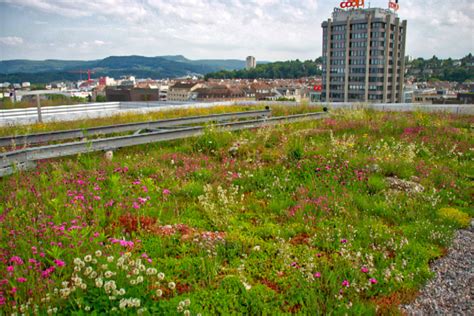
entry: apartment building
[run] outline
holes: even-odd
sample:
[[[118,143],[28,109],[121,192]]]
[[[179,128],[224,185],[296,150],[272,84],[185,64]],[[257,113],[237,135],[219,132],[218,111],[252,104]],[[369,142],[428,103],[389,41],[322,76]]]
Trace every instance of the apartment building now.
[[[201,84],[194,82],[178,82],[168,88],[167,100],[170,101],[186,101],[193,100],[194,96],[193,91],[197,89],[202,87],[202,84]]]
[[[401,103],[403,98],[403,87],[405,71],[405,55],[407,24],[406,20],[401,21],[397,14],[388,9],[375,8],[363,9],[350,9],[346,10],[335,8],[331,18],[322,23],[323,33],[323,79],[321,99],[325,102],[368,102]]]

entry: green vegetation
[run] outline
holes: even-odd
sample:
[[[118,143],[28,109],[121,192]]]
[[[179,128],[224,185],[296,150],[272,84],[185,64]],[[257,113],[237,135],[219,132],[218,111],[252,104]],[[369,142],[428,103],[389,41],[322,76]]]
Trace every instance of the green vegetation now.
[[[150,112],[145,114],[135,113],[130,113],[118,114],[100,118],[92,119],[87,119],[71,121],[62,121],[50,122],[46,124],[37,123],[26,125],[11,125],[0,128],[0,136],[19,135],[52,131],[74,129],[85,129],[98,126],[121,124],[133,122],[153,121],[162,119],[189,116],[194,116],[214,114],[255,110],[254,106],[217,106],[209,108],[171,109],[173,110]],[[289,115],[301,113],[316,112],[323,111],[321,106],[303,105],[290,107],[280,106],[272,106],[272,116],[278,116]],[[264,105],[255,107],[258,109],[263,109]]]
[[[194,315],[235,314],[254,315],[399,314],[398,305],[411,299],[431,276],[429,262],[444,254],[456,229],[465,225],[474,214],[472,204],[473,152],[472,117],[420,113],[387,113],[358,110],[335,112],[325,119],[236,132],[220,131],[210,126],[205,134],[199,137],[117,150],[110,161],[98,153],[42,162],[35,169],[0,179],[0,313],[97,315],[105,313],[154,315],[173,314]],[[422,190],[391,186],[393,177],[422,186]],[[275,113],[308,109],[277,107]],[[85,123],[61,123],[65,127]]]
[[[52,106],[65,105],[82,104],[87,103],[87,99],[78,97],[67,97],[67,96],[51,94],[52,95],[46,95],[46,99],[41,98],[41,106]],[[36,96],[31,96],[33,97],[27,98],[25,96],[24,100],[17,102],[13,103],[10,98],[6,98],[0,99],[0,109],[8,109],[21,108],[36,107],[37,105]]]
[[[453,221],[457,225],[462,228],[468,227],[471,223],[470,216],[467,214],[454,208],[443,208],[439,210],[439,216],[447,220]]]
[[[451,81],[457,82],[474,81],[474,66],[471,65],[474,61],[472,54],[470,54],[460,60],[461,64],[459,65],[455,65],[455,61],[450,58],[448,59],[440,59],[434,56],[430,59],[424,60],[426,59],[420,58],[416,59],[408,63],[409,68],[408,75],[413,75],[420,81],[432,80]],[[427,69],[433,70],[433,74],[426,73]]]
[[[321,71],[319,70],[318,65],[321,65],[321,58],[314,61],[310,60],[302,62],[298,60],[293,61],[277,62],[265,64],[260,64],[254,69],[247,70],[221,71],[207,74],[205,77],[207,79],[211,78],[218,79],[234,79],[238,78],[245,79],[255,79],[259,78],[270,79],[275,79],[286,78],[291,79],[312,76],[321,75]]]

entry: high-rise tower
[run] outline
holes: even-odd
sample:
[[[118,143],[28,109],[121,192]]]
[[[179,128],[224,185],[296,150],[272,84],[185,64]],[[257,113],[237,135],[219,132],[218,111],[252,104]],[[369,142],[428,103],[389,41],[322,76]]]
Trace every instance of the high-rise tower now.
[[[389,9],[371,8],[365,9],[353,4],[361,1],[348,1],[341,3],[341,7],[347,8],[349,3],[351,8],[346,10],[336,8],[332,14],[332,18],[322,23],[323,33],[323,79],[322,100],[329,102],[369,102],[400,103],[403,98],[403,88],[405,69],[405,49],[407,26],[407,20],[401,21],[397,14]],[[391,8],[398,9],[398,2],[391,1]]]
[[[256,58],[252,56],[248,56],[246,59],[246,68],[247,70],[251,69],[256,68]]]

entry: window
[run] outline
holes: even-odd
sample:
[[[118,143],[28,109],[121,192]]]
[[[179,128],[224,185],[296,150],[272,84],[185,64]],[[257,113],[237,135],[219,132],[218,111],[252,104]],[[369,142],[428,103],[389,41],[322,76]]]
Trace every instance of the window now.
[[[334,25],[332,29],[334,32],[345,31],[346,27],[346,25],[336,25],[335,27]]]
[[[384,65],[384,60],[382,59],[371,59],[370,62],[371,65]]]
[[[366,60],[364,59],[352,59],[354,60],[350,60],[350,65],[365,65]]]
[[[351,34],[351,38],[354,39],[367,39],[367,33],[353,33],[355,34]]]
[[[366,56],[366,51],[364,50],[353,50],[350,52],[350,56],[352,56],[361,57]]]
[[[358,85],[349,85],[349,89],[352,90],[365,90],[365,85],[360,84]]]
[[[353,24],[352,26],[352,30],[366,30],[367,28],[367,24],[365,23],[356,23],[358,24]]]

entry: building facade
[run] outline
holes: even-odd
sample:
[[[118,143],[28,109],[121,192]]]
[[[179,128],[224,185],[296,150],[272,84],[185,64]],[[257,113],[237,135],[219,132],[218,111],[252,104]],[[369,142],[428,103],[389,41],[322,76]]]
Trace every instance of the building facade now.
[[[327,102],[364,102],[399,103],[403,101],[403,87],[405,71],[405,55],[407,24],[406,20],[401,21],[397,14],[390,10],[377,8],[344,10],[335,8],[331,18],[322,23],[323,33],[323,81],[321,99]]]
[[[193,82],[178,82],[173,85],[169,87],[167,95],[167,101],[189,101],[194,99],[196,95],[192,92],[197,89],[202,87],[202,84],[197,83]]]
[[[256,58],[252,56],[248,56],[246,59],[246,68],[247,70],[251,69],[256,68]]]

